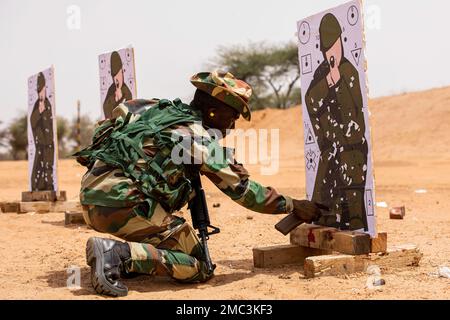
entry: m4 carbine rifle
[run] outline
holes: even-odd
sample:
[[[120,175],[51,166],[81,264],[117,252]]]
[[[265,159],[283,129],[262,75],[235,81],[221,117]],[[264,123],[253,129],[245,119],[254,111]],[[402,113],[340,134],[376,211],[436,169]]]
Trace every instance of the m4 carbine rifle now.
[[[207,265],[208,271],[210,273],[214,272],[215,266],[211,260],[208,247],[207,241],[209,240],[209,236],[220,233],[220,229],[211,225],[207,205],[205,194],[201,183],[200,174],[197,174],[195,178],[191,182],[192,186],[195,191],[195,196],[189,203],[189,207],[191,214],[193,226],[198,231],[198,235],[202,243],[205,257],[205,261]],[[211,233],[208,229],[212,229]]]

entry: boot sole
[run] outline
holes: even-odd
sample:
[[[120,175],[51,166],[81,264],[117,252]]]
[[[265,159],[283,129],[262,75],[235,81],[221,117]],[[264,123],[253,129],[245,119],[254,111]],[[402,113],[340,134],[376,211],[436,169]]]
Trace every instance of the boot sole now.
[[[128,289],[119,289],[110,284],[106,278],[104,272],[104,265],[103,246],[100,238],[91,238],[87,241],[86,248],[86,255],[87,263],[91,268],[91,278],[92,284],[96,292],[102,295],[106,295],[114,297],[122,297],[128,295]]]

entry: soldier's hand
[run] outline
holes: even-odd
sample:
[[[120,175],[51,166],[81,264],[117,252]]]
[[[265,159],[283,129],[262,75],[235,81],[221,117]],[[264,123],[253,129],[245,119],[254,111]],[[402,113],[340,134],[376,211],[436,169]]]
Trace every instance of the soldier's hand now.
[[[297,200],[293,199],[293,203],[294,207],[293,213],[300,219],[308,223],[312,223],[310,222],[316,221],[320,218],[322,214],[322,210],[329,211],[329,208],[319,204],[306,200]]]

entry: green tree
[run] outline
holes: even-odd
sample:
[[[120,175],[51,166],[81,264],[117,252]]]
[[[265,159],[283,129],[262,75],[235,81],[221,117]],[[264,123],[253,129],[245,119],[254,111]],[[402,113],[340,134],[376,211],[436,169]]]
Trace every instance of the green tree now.
[[[15,160],[20,160],[27,159],[27,149],[28,143],[27,134],[27,116],[28,115],[24,114],[13,120],[9,126],[7,132],[7,139],[6,137],[7,144],[10,148],[12,158]]]
[[[92,142],[92,138],[94,133],[95,123],[91,120],[89,116],[83,114],[80,118],[80,135],[78,138],[78,134],[77,117],[73,118],[70,124],[69,137],[70,141],[75,144],[72,149],[71,154],[78,151],[82,148],[87,147]],[[78,139],[80,139],[80,146],[78,146]]]
[[[70,132],[69,124],[68,120],[62,117],[57,117],[57,136],[58,150],[58,154],[59,158],[63,158],[67,157],[68,153],[67,146],[68,140],[68,136]]]
[[[0,147],[6,147],[7,145],[7,140],[6,142],[7,136],[7,130],[5,129],[0,129]],[[0,123],[0,127],[2,123],[2,121],[1,120]]]
[[[212,67],[219,68],[232,73],[237,77],[249,83],[253,89],[253,95],[250,102],[253,109],[260,109],[269,106],[283,109],[301,103],[301,98],[299,91],[296,87],[300,78],[300,72],[298,58],[298,50],[296,44],[291,42],[281,45],[269,45],[265,43],[251,43],[246,46],[219,47],[217,59],[213,60]]]

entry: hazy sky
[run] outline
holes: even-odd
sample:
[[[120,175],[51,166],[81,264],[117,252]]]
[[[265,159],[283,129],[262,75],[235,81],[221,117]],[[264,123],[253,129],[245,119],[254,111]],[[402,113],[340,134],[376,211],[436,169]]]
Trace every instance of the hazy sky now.
[[[340,0],[278,0],[274,1],[240,0],[216,1],[209,0],[120,1],[104,0],[100,1],[54,0],[0,0],[0,56],[3,63],[0,79],[0,96],[3,110],[0,121],[7,122],[27,109],[27,77],[54,64],[56,77],[56,108],[58,114],[71,118],[76,114],[76,99],[82,100],[82,112],[97,118],[100,114],[100,101],[97,54],[132,45],[135,49],[138,97],[172,98],[179,97],[188,100],[194,91],[188,80],[192,74],[203,70],[207,62],[211,60],[220,45],[246,44],[250,41],[264,41],[277,43],[295,40],[296,21],[326,9],[347,2]],[[369,11],[366,17],[368,70],[370,93],[372,97],[450,85],[450,20],[448,16],[450,2],[441,0],[420,1],[416,0],[372,0],[364,2]],[[80,29],[70,29],[68,25],[73,15],[67,12],[72,4],[80,8]]]

